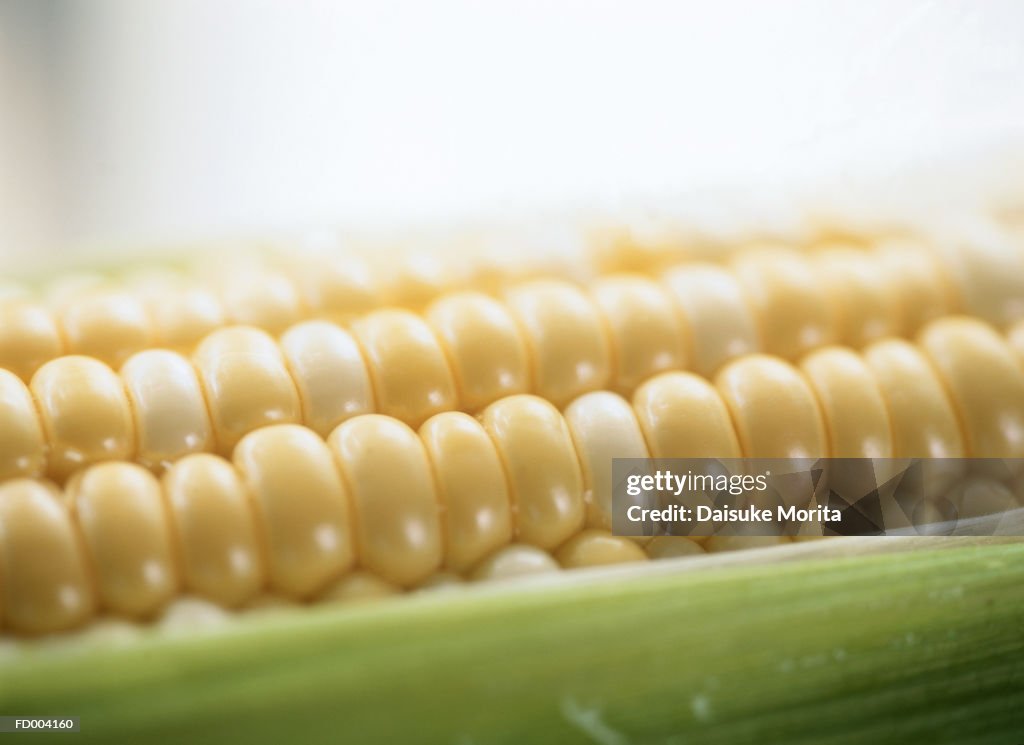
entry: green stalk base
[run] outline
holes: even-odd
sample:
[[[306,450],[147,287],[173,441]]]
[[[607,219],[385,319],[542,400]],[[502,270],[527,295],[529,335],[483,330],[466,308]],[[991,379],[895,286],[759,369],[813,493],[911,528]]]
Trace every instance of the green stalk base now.
[[[96,743],[479,743],[658,743],[685,745],[697,743],[1024,743],[1024,543],[757,566],[734,566],[700,572],[612,572],[600,581],[510,585],[409,597],[368,606],[311,608],[306,612],[243,620],[227,629],[184,638],[148,636],[126,648],[29,653],[0,666],[0,714],[81,716],[81,733],[37,733],[31,742]]]

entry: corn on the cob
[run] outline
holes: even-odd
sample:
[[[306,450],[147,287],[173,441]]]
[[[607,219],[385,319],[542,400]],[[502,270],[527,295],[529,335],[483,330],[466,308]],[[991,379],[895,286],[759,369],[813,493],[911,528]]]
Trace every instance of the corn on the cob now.
[[[1023,457],[1024,375],[1001,336],[978,320],[952,318],[934,322],[922,332],[920,348],[901,341],[878,341],[861,356],[840,348],[815,351],[797,368],[778,358],[752,354],[728,364],[712,383],[692,373],[667,372],[640,386],[631,406],[614,392],[591,392],[574,401],[562,416],[551,402],[532,396],[511,396],[488,405],[478,420],[458,412],[437,413],[416,432],[397,419],[368,413],[343,422],[325,440],[313,430],[290,424],[263,426],[240,437],[230,462],[208,454],[192,454],[169,466],[161,481],[141,466],[123,462],[101,463],[77,472],[67,484],[65,501],[48,482],[16,479],[0,485],[0,623],[20,633],[39,633],[81,625],[97,608],[127,617],[152,617],[183,588],[230,607],[252,602],[264,587],[285,598],[348,597],[359,587],[406,588],[436,581],[441,570],[483,578],[550,569],[538,550],[567,567],[640,559],[644,543],[610,536],[611,486],[607,465],[611,457],[783,457],[960,455],[1016,458]],[[711,552],[784,542],[782,536],[713,536],[702,543]],[[646,544],[647,556],[696,554],[700,547],[686,539],[655,539]],[[962,504],[966,490],[985,489],[990,501],[1008,498],[1003,485],[963,484],[951,497]],[[58,558],[51,573],[31,566],[41,560],[28,549],[36,542],[54,547],[46,553]],[[358,581],[345,578],[354,565],[361,569]]]

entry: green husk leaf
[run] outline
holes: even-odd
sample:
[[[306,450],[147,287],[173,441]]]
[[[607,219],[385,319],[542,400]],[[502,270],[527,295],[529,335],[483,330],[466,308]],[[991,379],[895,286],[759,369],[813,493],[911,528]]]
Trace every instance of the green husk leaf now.
[[[227,629],[183,638],[151,636],[122,649],[91,648],[19,655],[0,663],[0,713],[81,716],[81,734],[37,734],[33,742],[72,737],[75,742],[306,743],[678,743],[967,743],[1024,741],[1024,543],[994,543],[954,548],[678,572],[666,570],[623,572],[562,584],[520,584],[416,596],[360,607],[313,607],[306,612],[243,620]]]

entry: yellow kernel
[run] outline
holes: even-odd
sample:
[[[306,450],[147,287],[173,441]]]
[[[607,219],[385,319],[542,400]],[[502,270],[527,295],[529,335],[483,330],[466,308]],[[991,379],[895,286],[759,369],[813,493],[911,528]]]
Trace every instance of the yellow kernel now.
[[[966,455],[974,457],[996,457],[1017,458],[1024,457],[1024,376],[1005,342],[991,327],[980,321],[968,318],[948,318],[930,323],[920,334],[919,344],[938,371],[957,412],[966,443]]]
[[[913,334],[927,322],[948,314],[956,309],[957,301],[948,280],[936,256],[926,246],[904,240],[894,240],[881,243],[867,260],[876,261],[879,274],[886,277],[894,289],[899,307],[899,324],[895,327],[896,334]]]
[[[886,402],[892,426],[893,456],[897,458],[962,458],[965,454],[964,443],[951,402],[931,365],[917,348],[907,342],[899,340],[885,340],[872,345],[864,351],[863,357],[878,383]]]
[[[205,600],[188,597],[181,597],[172,601],[162,612],[156,622],[156,627],[160,633],[178,635],[182,637],[193,637],[205,631],[221,628],[231,621],[231,615],[221,607]]]
[[[130,355],[151,346],[154,340],[148,316],[142,302],[128,294],[109,292],[80,298],[66,306],[61,314],[65,339],[69,353],[93,357],[117,369]]]
[[[591,295],[603,318],[609,333],[612,352],[611,387],[620,392],[632,392],[638,385],[659,372],[683,368],[686,364],[687,352],[686,330],[669,296],[656,282],[645,278],[623,275],[599,279],[591,288]]]
[[[631,271],[647,271],[679,260],[686,254],[686,247],[677,226],[660,221],[647,219],[625,226],[601,226],[591,232],[590,239],[593,246],[590,250],[597,268],[600,272]]]
[[[715,388],[705,379],[691,373],[666,373],[647,382],[636,391],[633,400],[634,408],[652,458],[742,458],[739,442],[727,408]]]
[[[309,307],[317,312],[317,316],[339,323],[347,323],[380,305],[382,292],[378,282],[364,261],[354,256],[337,257],[314,253],[309,256],[300,257],[293,268],[296,283]],[[291,262],[293,257],[287,257],[287,261]]]
[[[484,560],[471,572],[470,577],[473,581],[486,581],[510,579],[518,577],[556,572],[561,568],[550,554],[545,551],[530,545],[513,544],[498,551]]]
[[[25,384],[11,372],[0,368],[0,481],[19,476],[38,476],[43,474],[46,463],[46,445],[40,421],[29,390]]]
[[[181,351],[190,351],[203,338],[226,323],[222,306],[214,294],[205,288],[183,285],[151,293],[148,307],[155,337],[162,346]]]
[[[196,454],[184,457],[166,472],[162,481],[163,493],[167,502],[181,566],[184,589],[228,607],[236,607],[253,598],[264,585],[264,571],[255,518],[244,485],[231,463],[219,457],[207,454]]]
[[[245,268],[231,272],[221,280],[221,298],[226,317],[234,323],[253,326],[274,333],[281,331],[302,319],[304,310],[295,287],[282,273]]]
[[[411,426],[417,427],[434,414],[456,408],[455,384],[447,361],[436,337],[423,320],[411,312],[399,310],[380,310],[360,319],[353,326],[353,332],[365,355],[380,413],[397,418]]]
[[[513,530],[510,496],[502,465],[494,444],[478,421],[464,413],[446,412],[433,417],[422,426],[419,433],[431,462],[444,517],[443,524],[445,566],[457,571],[464,571],[484,557],[512,540]]]
[[[3,625],[19,632],[32,634],[59,631],[79,626],[93,616],[95,601],[80,540],[57,490],[43,481],[21,479],[6,482],[0,488],[0,604],[3,608]]]
[[[529,353],[534,392],[558,406],[563,406],[577,396],[589,391],[606,388],[611,370],[611,353],[606,329],[594,304],[577,288],[567,283],[551,280],[538,280],[513,288],[508,294],[509,306],[523,331]]]
[[[955,294],[960,299],[963,312],[998,326],[1004,326],[1024,316],[1024,253],[1016,249],[1004,234],[984,224],[969,227],[969,232],[956,236],[952,242],[937,241],[936,248],[945,257],[944,265],[953,284]]]
[[[835,341],[825,290],[811,269],[807,260],[795,251],[781,248],[764,248],[739,252],[731,262],[732,268],[754,311],[764,351],[788,359],[794,359],[813,349]]]
[[[436,298],[458,289],[464,284],[466,263],[462,257],[446,257],[435,251],[421,250],[397,257],[381,258],[382,264],[378,266],[378,274],[387,277],[387,298],[391,305],[418,311]]]
[[[218,448],[228,454],[244,435],[261,426],[278,423],[296,423],[301,421],[301,407],[297,390],[276,343],[265,331],[247,327],[230,327],[216,330],[201,342],[194,355],[195,366],[199,374],[210,413]]]
[[[861,356],[846,348],[828,347],[812,353],[805,358],[800,366],[816,395],[824,417],[831,457],[842,459],[857,459],[830,463],[826,471],[828,488],[840,495],[857,500],[890,480],[901,469],[897,462],[879,461],[870,462],[859,459],[892,459],[894,454],[892,428],[885,399],[872,372]]]
[[[617,458],[650,458],[636,415],[629,403],[619,396],[609,392],[591,392],[580,397],[567,407],[565,415],[581,465],[586,492],[587,526],[610,529],[612,522],[612,459]]]
[[[636,543],[627,538],[616,536],[605,530],[589,529],[581,532],[571,538],[556,551],[555,557],[563,568],[570,569],[646,561],[648,557]]]
[[[133,355],[121,368],[121,378],[124,383],[131,406],[137,437],[137,460],[147,467],[162,467],[190,453],[207,451],[213,448],[213,433],[206,404],[196,372],[188,359],[168,350],[152,349]]]
[[[693,370],[702,375],[710,376],[726,363],[734,358],[759,351],[761,346],[755,318],[742,289],[732,274],[717,266],[697,263],[683,266],[665,272],[662,279],[688,327],[691,338]]]
[[[859,355],[845,348],[831,347],[816,351],[804,359],[800,366],[815,392],[823,414],[828,436],[829,451],[834,458],[893,458],[892,432],[887,407],[881,391],[870,369]]]
[[[446,296],[433,303],[426,311],[426,318],[448,355],[462,407],[474,412],[504,396],[528,392],[530,385],[527,349],[517,326],[503,305],[483,294],[472,292],[462,292]]]
[[[122,463],[104,463],[89,468],[72,478],[67,488],[72,514],[82,534],[96,582],[101,607],[121,615],[143,618],[153,616],[178,593],[178,582],[169,521],[158,481],[150,472],[138,465]]]
[[[901,326],[901,310],[894,290],[893,277],[880,268],[874,256],[856,248],[830,248],[815,254],[812,260],[815,273],[831,307],[838,342],[859,348],[874,340],[896,334]]]
[[[280,346],[301,400],[304,424],[325,437],[340,423],[355,416],[375,412],[375,403],[369,373],[359,348],[352,336],[339,326],[323,321],[308,321],[292,327],[281,337]]]
[[[820,408],[812,390],[796,369],[782,360],[764,355],[752,355],[731,363],[716,376],[715,383],[731,414],[744,455],[749,458],[821,458],[829,455],[825,426]]]
[[[66,641],[68,648],[86,650],[93,649],[100,647],[107,649],[126,648],[135,643],[144,636],[146,628],[131,620],[109,616],[101,616],[94,619],[76,633],[68,637]]]
[[[99,461],[131,459],[135,448],[135,436],[128,399],[120,378],[107,366],[93,358],[67,355],[48,362],[33,376],[30,387],[39,409],[43,430],[50,448],[49,469],[54,477],[62,479],[76,469]]]
[[[293,425],[282,425],[256,430],[242,439],[234,451],[233,461],[248,489],[255,511],[256,523],[266,550],[269,587],[281,594],[294,598],[306,598],[318,593],[352,566],[356,555],[350,502],[330,451],[321,438],[308,429]]]
[[[403,586],[410,586],[430,575],[441,566],[443,554],[440,511],[430,465],[424,445],[412,430],[401,422],[379,415],[367,415],[344,422],[329,436],[328,443],[352,495],[359,564],[388,581]]]
[[[547,549],[556,547],[583,527],[585,520],[582,473],[567,424],[557,409],[545,400],[532,396],[523,395],[505,398],[491,405],[482,414],[483,425],[495,442],[507,475],[516,516],[517,536],[521,541]]]
[[[0,306],[0,366],[28,382],[40,366],[64,353],[64,343],[55,319],[49,310],[32,304],[15,303]]]

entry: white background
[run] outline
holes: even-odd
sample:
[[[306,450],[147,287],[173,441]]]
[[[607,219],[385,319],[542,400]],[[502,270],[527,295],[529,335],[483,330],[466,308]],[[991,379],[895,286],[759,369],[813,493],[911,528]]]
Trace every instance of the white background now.
[[[1024,140],[1024,3],[1015,1],[925,2],[907,0],[663,2],[267,2],[263,0],[105,0],[46,3],[6,0],[0,15],[0,254],[9,267],[51,251],[152,239],[164,241],[309,224],[459,216],[546,205],[580,204],[726,184],[769,190],[817,175],[835,181],[862,171],[881,173],[957,153]]]

